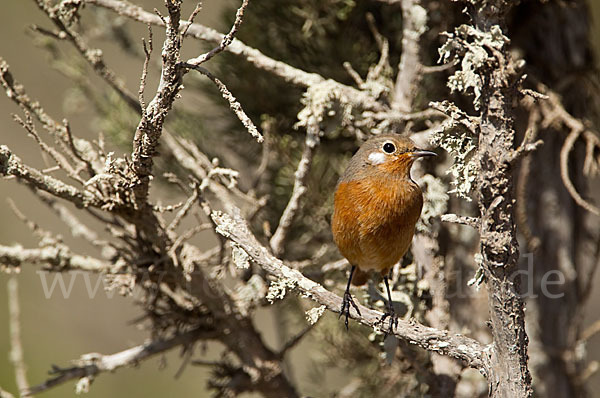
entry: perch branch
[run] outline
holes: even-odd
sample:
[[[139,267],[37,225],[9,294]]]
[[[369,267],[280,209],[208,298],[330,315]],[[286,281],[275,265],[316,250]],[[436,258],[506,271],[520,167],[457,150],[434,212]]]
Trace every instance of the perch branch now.
[[[239,214],[239,209],[233,218],[225,213],[213,212],[212,217],[217,225],[217,232],[236,243],[251,256],[255,263],[268,273],[285,281],[316,302],[333,312],[339,312],[342,302],[341,297],[327,290],[321,285],[306,277],[301,273],[286,266],[282,261],[271,255],[268,249],[261,245],[249,230],[245,221]],[[401,339],[421,347],[427,350],[451,356],[465,361],[468,365],[477,369],[486,376],[490,371],[489,365],[488,348],[470,338],[443,330],[427,327],[413,320],[407,321],[400,319],[392,334]],[[381,325],[380,321],[383,314],[359,304],[360,316],[353,308],[350,315],[354,319],[361,324],[371,327],[377,327]]]

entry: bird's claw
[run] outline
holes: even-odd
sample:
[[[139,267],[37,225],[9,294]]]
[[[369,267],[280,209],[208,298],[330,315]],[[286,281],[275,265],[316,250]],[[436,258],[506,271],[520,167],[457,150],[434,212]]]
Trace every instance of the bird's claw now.
[[[384,337],[384,341],[388,336],[389,334],[393,334],[395,328],[397,328],[398,324],[398,318],[393,309],[394,308],[390,306],[387,312],[383,314],[379,321],[383,327],[385,321],[389,316],[389,324],[386,330],[384,327],[385,332]]]
[[[354,301],[349,291],[345,291],[343,298],[342,305],[338,319],[343,315],[345,315],[345,323],[344,321],[347,331],[348,329],[348,321],[350,314],[350,306],[351,306],[355,309],[359,316],[360,315],[361,315],[360,311],[357,305]]]

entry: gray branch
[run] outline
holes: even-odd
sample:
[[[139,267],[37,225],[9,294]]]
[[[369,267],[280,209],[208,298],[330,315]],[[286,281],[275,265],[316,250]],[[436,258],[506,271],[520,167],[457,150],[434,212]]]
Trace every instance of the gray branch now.
[[[61,271],[66,270],[81,270],[95,272],[106,272],[111,270],[111,264],[89,256],[85,256],[74,254],[66,245],[59,244],[39,248],[31,249],[22,247],[21,245],[7,246],[0,246],[0,264],[16,267],[18,267],[23,263],[29,263],[45,265]]]
[[[85,207],[89,206],[98,207],[103,204],[102,200],[94,195],[87,191],[82,191],[55,178],[44,174],[40,171],[24,164],[19,157],[13,154],[9,148],[4,145],[0,147],[0,176],[13,176],[24,181],[29,185],[41,190],[45,191],[57,197],[70,201],[78,207]]]
[[[58,375],[47,380],[43,383],[33,387],[24,393],[24,396],[30,396],[42,392],[71,380],[86,378],[90,380],[101,373],[112,372],[122,367],[129,366],[134,366],[147,359],[157,354],[164,352],[181,345],[188,345],[199,339],[207,339],[216,338],[215,333],[201,330],[193,330],[188,332],[182,333],[169,338],[156,340],[122,351],[108,355],[104,355],[96,353],[92,353],[81,356],[81,358],[75,361],[76,366],[64,369],[56,367],[50,373]]]
[[[284,281],[287,286],[293,286],[300,292],[333,312],[339,312],[342,302],[341,297],[327,290],[321,285],[306,277],[300,272],[290,268],[271,254],[267,248],[261,245],[250,231],[244,219],[237,213],[233,218],[229,215],[219,212],[213,212],[212,217],[217,226],[217,231],[227,238],[238,244],[254,261],[258,265],[268,273]],[[465,361],[468,365],[477,369],[486,376],[490,371],[490,361],[488,348],[468,337],[446,331],[428,327],[414,321],[398,320],[398,326],[394,328],[393,333],[396,337],[421,347],[427,350],[454,357]],[[352,308],[350,316],[358,322],[369,327],[377,327],[381,326],[382,313],[363,306],[359,304],[361,316]]]
[[[293,190],[289,201],[282,215],[277,228],[270,241],[270,245],[273,251],[276,255],[280,255],[283,251],[285,240],[299,207],[301,198],[307,190],[306,183],[308,176],[311,167],[315,149],[319,142],[319,126],[315,116],[311,116],[312,122],[308,124],[304,150],[295,173],[295,180]]]

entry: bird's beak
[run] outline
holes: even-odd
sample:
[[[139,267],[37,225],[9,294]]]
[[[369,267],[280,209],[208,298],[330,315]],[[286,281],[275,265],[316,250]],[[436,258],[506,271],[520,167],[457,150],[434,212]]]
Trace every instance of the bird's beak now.
[[[436,156],[438,155],[434,152],[425,150],[417,149],[409,154],[412,157],[419,157],[432,156]]]

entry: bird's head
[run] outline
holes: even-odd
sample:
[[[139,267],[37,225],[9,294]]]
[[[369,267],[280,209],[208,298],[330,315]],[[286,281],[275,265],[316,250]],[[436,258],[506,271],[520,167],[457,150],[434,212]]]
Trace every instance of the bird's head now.
[[[395,134],[388,134],[374,137],[364,143],[357,154],[367,167],[371,169],[393,174],[397,176],[408,176],[412,165],[417,158],[428,156],[436,156],[435,152],[419,149],[411,139]]]

